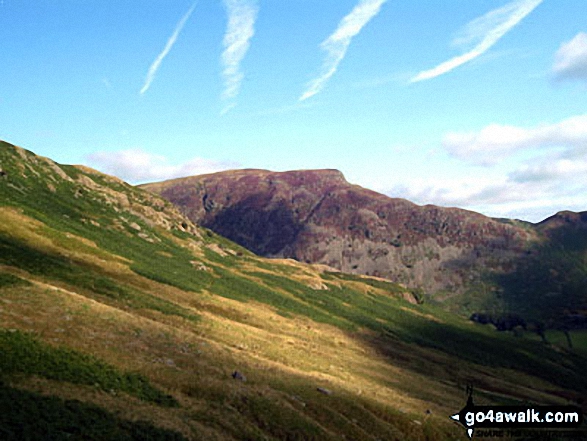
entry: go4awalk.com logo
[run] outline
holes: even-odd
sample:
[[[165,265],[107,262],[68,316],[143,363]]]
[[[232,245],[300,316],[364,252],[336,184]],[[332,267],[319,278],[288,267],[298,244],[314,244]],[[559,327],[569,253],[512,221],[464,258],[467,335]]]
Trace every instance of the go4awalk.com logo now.
[[[464,426],[470,439],[473,436],[475,429],[485,428],[514,430],[521,429],[572,429],[579,428],[582,422],[582,412],[580,408],[575,406],[476,406],[472,399],[473,387],[467,387],[468,397],[466,406],[459,412],[449,417]]]

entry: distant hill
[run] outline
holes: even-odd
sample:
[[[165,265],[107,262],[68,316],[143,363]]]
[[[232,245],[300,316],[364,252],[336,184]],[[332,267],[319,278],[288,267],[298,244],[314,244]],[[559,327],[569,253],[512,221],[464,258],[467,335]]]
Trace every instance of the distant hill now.
[[[389,197],[347,182],[342,174],[335,170],[309,170],[285,172],[272,172],[264,170],[236,170],[142,185],[145,189],[161,195],[176,205],[194,222],[209,228],[262,256],[292,258],[302,262],[325,264],[346,272],[383,277],[405,285],[454,310],[467,314],[480,310],[498,313],[521,312],[535,316],[550,315],[554,306],[558,311],[587,309],[585,290],[579,293],[578,287],[587,288],[584,278],[571,276],[576,286],[571,294],[563,286],[569,279],[554,285],[550,282],[551,266],[558,267],[561,262],[546,258],[552,246],[562,246],[558,238],[567,243],[575,233],[584,231],[585,213],[572,216],[563,222],[560,214],[536,226],[526,222],[503,219],[494,219],[467,210],[429,205],[419,206],[403,199]],[[551,289],[566,290],[568,295],[548,302],[548,308],[541,308],[539,298],[547,286]],[[575,266],[578,257],[586,258],[585,241],[576,244],[575,254],[565,256],[563,261]]]
[[[467,384],[475,385],[477,404],[508,404],[526,402],[541,404],[585,404],[587,354],[581,332],[574,333],[575,348],[571,351],[549,334],[553,345],[545,345],[531,332],[515,337],[474,323],[429,304],[418,304],[410,290],[383,279],[343,273],[326,266],[304,264],[291,260],[262,258],[187,219],[169,201],[86,167],[63,165],[0,141],[0,433],[3,440],[39,439],[154,440],[341,440],[403,439],[416,441],[468,439],[463,429],[448,418],[465,404]]]
[[[522,313],[538,311],[555,325],[557,321],[565,322],[567,317],[584,317],[585,327],[587,316],[587,212],[576,213],[568,211],[562,211],[531,227],[538,234],[538,240],[533,242],[524,255],[517,260],[515,270],[498,276],[497,280],[512,307]]]

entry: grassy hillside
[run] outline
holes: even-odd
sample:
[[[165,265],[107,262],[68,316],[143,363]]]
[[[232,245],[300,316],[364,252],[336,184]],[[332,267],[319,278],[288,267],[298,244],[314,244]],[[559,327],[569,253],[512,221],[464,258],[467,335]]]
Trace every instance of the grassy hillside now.
[[[533,316],[546,321],[550,320],[555,327],[564,323],[569,314],[579,314],[587,315],[587,213],[561,212],[537,225],[536,229],[541,232],[544,239],[536,245],[526,257],[520,260],[516,271],[500,277],[499,282],[503,289],[503,296],[513,310],[517,310],[529,317]]]
[[[378,279],[348,275],[288,260],[265,260],[206,230],[197,228],[160,198],[87,168],[60,165],[4,142],[0,145],[0,284],[0,439],[38,438],[51,433],[54,439],[335,440],[416,440],[465,439],[464,431],[447,417],[465,404],[465,386],[472,383],[478,392],[477,403],[535,402],[564,404],[578,401],[587,391],[585,353],[546,345],[529,335],[518,338],[474,324],[429,305],[417,305],[406,288]],[[246,376],[246,382],[231,377],[235,370]]]

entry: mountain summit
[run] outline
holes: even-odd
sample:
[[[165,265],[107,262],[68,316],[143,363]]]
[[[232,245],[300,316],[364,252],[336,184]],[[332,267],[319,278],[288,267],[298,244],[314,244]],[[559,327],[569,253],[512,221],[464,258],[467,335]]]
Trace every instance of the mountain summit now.
[[[309,170],[282,172],[259,170],[236,170],[143,185],[143,188],[159,194],[175,204],[193,221],[211,229],[262,256],[291,258],[304,262],[325,264],[346,272],[383,277],[414,288],[418,287],[440,300],[450,295],[463,294],[473,287],[484,288],[488,275],[507,272],[537,237],[537,233],[521,223],[499,221],[467,210],[429,205],[419,206],[401,198],[392,198],[347,182],[341,172],[334,170]]]
[[[262,256],[292,258],[301,262],[324,264],[344,272],[382,277],[411,288],[416,293],[460,313],[470,314],[476,311],[493,311],[497,313],[515,313],[544,318],[559,317],[587,309],[587,269],[583,263],[587,254],[587,213],[561,212],[538,224],[508,219],[495,219],[468,210],[430,205],[420,206],[401,198],[394,198],[348,183],[341,172],[334,170],[306,170],[282,172],[247,169],[202,175],[143,185],[144,189],[159,194],[179,207],[194,223],[202,225]]]

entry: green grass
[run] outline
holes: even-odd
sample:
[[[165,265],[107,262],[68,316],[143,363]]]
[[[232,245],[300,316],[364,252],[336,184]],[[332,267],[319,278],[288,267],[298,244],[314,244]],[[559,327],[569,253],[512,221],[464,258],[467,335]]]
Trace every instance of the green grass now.
[[[282,316],[289,317],[293,314],[307,317],[322,323],[326,323],[347,328],[350,324],[327,312],[308,303],[301,292],[296,288],[305,286],[285,277],[275,276],[264,273],[250,273],[262,279],[264,283],[259,283],[238,275],[228,270],[213,266],[215,273],[221,276],[213,281],[211,288],[215,294],[229,298],[242,301],[254,300],[272,306]],[[294,296],[283,295],[283,289],[292,294]]]
[[[4,330],[0,331],[0,376],[4,376],[21,374],[26,375],[36,375],[49,379],[79,384],[92,385],[106,391],[114,390],[124,392],[143,400],[155,403],[164,406],[177,406],[177,401],[154,387],[141,375],[133,373],[124,373],[92,356],[80,353],[67,348],[53,347],[43,343],[30,335],[17,331],[12,332]]]
[[[287,305],[287,311],[308,317],[314,321],[331,324],[348,331],[366,328],[378,333],[380,337],[370,342],[377,347],[381,342],[385,345],[398,341],[420,347],[436,349],[451,357],[468,361],[474,364],[524,371],[564,387],[574,387],[581,390],[587,390],[587,380],[582,373],[587,364],[587,359],[579,355],[560,354],[538,342],[530,339],[520,340],[507,333],[498,333],[479,326],[472,326],[464,320],[444,312],[432,305],[414,305],[388,296],[372,294],[363,295],[345,286],[341,287],[329,284],[329,290],[314,290],[299,282],[266,273],[256,272],[255,276],[260,278],[270,287],[285,289],[300,300]],[[378,287],[396,289],[391,283],[382,282]],[[270,298],[260,296],[257,300],[272,304]],[[443,319],[440,323],[431,320],[424,315]],[[337,274],[328,275],[331,281]],[[342,279],[349,279],[348,275],[343,275]]]
[[[263,432],[267,433],[279,440],[304,441],[321,440],[325,438],[324,430],[319,427],[317,423],[310,418],[305,417],[297,412],[284,412],[279,407],[275,406],[275,402],[271,398],[262,396],[243,396],[233,400],[232,404],[238,411],[249,419],[255,422],[256,426]]]
[[[193,258],[190,252],[159,231],[151,227],[141,218],[110,203],[105,203],[104,196],[80,183],[65,181],[43,164],[35,167],[37,175],[25,169],[26,176],[21,176],[19,164],[21,159],[12,153],[11,148],[0,146],[0,162],[9,175],[0,181],[0,198],[4,205],[22,209],[24,213],[44,223],[43,235],[53,230],[48,236],[65,246],[83,247],[82,252],[100,254],[99,250],[74,243],[65,237],[63,233],[71,233],[94,242],[104,251],[130,260],[132,269],[139,274],[186,290],[198,292],[209,282],[209,275],[194,270],[190,262]],[[18,253],[11,256],[3,256],[3,261],[18,261],[37,274],[42,273],[50,277],[64,277],[73,283],[86,287],[97,282],[102,294],[115,296],[120,294],[115,286],[101,286],[109,282],[87,279],[83,274],[88,268],[75,268],[64,258],[42,255],[30,247],[20,252],[16,249],[23,245],[4,237],[2,254]],[[88,177],[111,191],[120,191],[137,205],[146,204],[151,195],[128,185],[110,181],[92,174]],[[153,244],[139,237],[139,232],[127,226],[133,222],[141,227],[141,231],[153,239]],[[75,178],[84,173],[70,166],[60,166],[68,175]],[[46,186],[49,181],[55,188],[55,193]],[[90,221],[98,222],[100,227],[92,225]],[[114,228],[118,222],[123,228]],[[46,258],[47,266],[42,265]],[[127,222],[121,221],[122,216]]]
[[[189,396],[196,396],[214,404],[212,413],[205,414],[194,413],[193,418],[211,425],[237,439],[298,440],[333,441],[341,439],[343,433],[347,439],[369,439],[419,441],[450,439],[454,440],[461,439],[458,427],[449,424],[427,424],[421,416],[401,412],[396,409],[360,398],[339,390],[328,396],[319,393],[304,379],[279,376],[266,380],[267,387],[248,390],[246,386],[229,394],[224,393],[219,387],[202,389],[193,385],[184,392]],[[418,426],[413,423],[413,419],[421,419],[424,426]],[[246,425],[236,415],[245,417]]]
[[[169,430],[158,428],[145,421],[125,421],[113,415],[102,408],[75,400],[64,400],[60,398],[51,396],[42,396],[35,393],[17,389],[6,385],[0,380],[0,437],[3,441],[48,440],[58,441],[73,440],[100,441],[181,441],[186,439],[180,434]]]
[[[0,288],[8,287],[21,286],[29,286],[32,284],[26,280],[12,274],[6,273],[0,273]]]
[[[77,263],[66,257],[47,253],[27,245],[20,241],[3,235],[0,239],[0,263],[21,268],[33,274],[65,282],[113,298],[120,298],[126,295],[124,288],[114,283],[111,279],[96,273],[84,263]]]
[[[83,262],[76,262],[71,259],[41,251],[9,237],[1,236],[0,241],[0,263],[18,267],[24,269],[32,274],[64,282],[90,293],[100,295],[119,304],[136,309],[148,309],[155,310],[167,315],[176,315],[192,321],[197,321],[198,317],[187,310],[171,302],[120,284],[103,275],[96,269]],[[7,274],[0,277],[0,287],[17,283],[24,284],[29,282]]]
[[[571,330],[570,335],[573,347],[572,351],[587,357],[587,330]],[[546,337],[549,343],[553,344],[566,349],[569,349],[567,340],[563,332],[559,331],[551,330],[546,332]],[[536,336],[532,338],[540,338]]]
[[[405,290],[405,289],[394,283],[389,281],[365,278],[357,275],[352,274],[348,274],[340,272],[326,272],[321,276],[326,280],[344,280],[358,282],[380,289],[393,293],[398,294]]]

